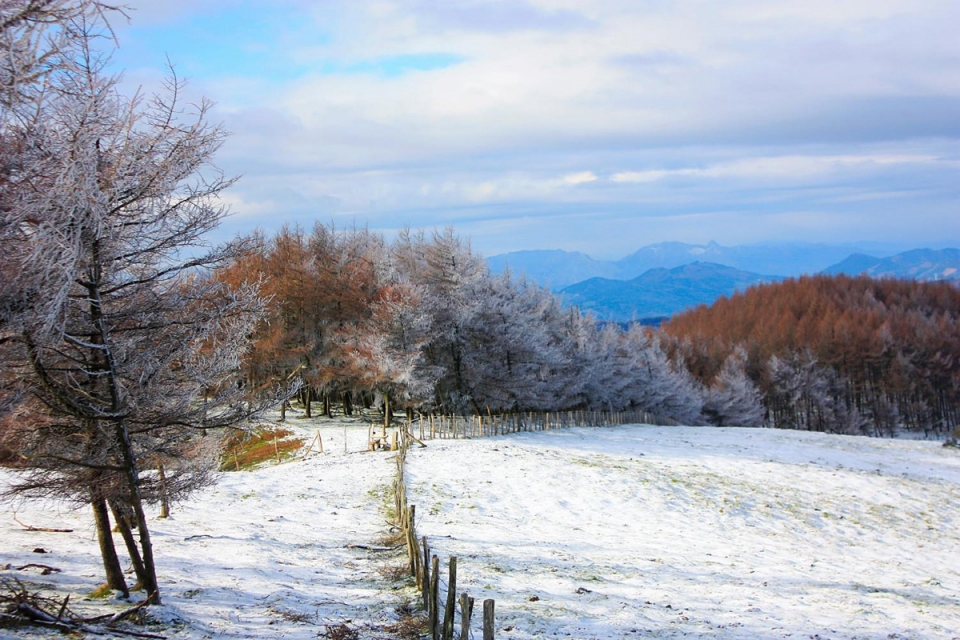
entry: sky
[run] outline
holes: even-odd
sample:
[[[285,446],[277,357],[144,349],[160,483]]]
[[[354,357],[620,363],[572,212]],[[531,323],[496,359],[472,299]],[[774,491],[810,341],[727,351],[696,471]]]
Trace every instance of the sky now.
[[[960,4],[955,0],[201,0],[133,0],[128,20],[114,20],[119,47],[111,64],[123,72],[124,91],[155,92],[170,63],[187,82],[190,99],[209,98],[218,105],[210,116],[232,133],[215,162],[240,180],[224,196],[233,213],[218,232],[226,238],[260,228],[270,233],[286,223],[312,227],[315,222],[370,228],[390,236],[403,227],[428,230],[452,226],[484,256],[526,249],[564,249],[606,259],[622,257],[647,244],[668,241],[733,245],[767,242],[871,243],[897,249],[960,246]]]

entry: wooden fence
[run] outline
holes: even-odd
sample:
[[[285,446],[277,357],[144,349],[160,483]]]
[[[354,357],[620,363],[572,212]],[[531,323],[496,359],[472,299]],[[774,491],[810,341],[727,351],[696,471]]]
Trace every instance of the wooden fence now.
[[[427,537],[418,538],[416,531],[415,505],[408,505],[404,471],[406,454],[412,439],[404,429],[401,433],[397,456],[397,474],[394,484],[396,518],[403,536],[408,556],[408,566],[411,576],[415,579],[422,598],[423,609],[427,612],[430,638],[434,640],[454,640],[457,599],[457,557],[449,558],[446,588],[441,617],[441,586],[439,557],[431,552]],[[465,591],[459,597],[460,621],[460,640],[469,640],[474,601]],[[494,640],[495,602],[491,598],[483,602],[483,640]]]
[[[397,451],[397,472],[394,484],[396,519],[405,543],[410,574],[415,579],[422,598],[423,609],[427,612],[431,640],[454,640],[457,600],[457,557],[449,558],[447,582],[441,617],[440,562],[437,555],[432,555],[427,537],[418,538],[416,531],[416,506],[408,504],[404,472],[406,456],[412,442],[438,438],[470,438],[496,436],[513,433],[579,427],[597,427],[639,423],[648,424],[674,424],[642,411],[611,412],[569,411],[571,412],[489,414],[485,416],[450,416],[428,415],[403,425],[391,438],[391,448]],[[465,592],[459,596],[460,624],[460,640],[468,640],[474,604],[474,599]],[[487,598],[483,603],[483,640],[494,640],[495,601]],[[371,440],[371,446],[387,446],[386,434],[380,438]]]
[[[489,437],[521,432],[527,432],[578,427],[598,427],[631,424],[649,424],[671,426],[678,424],[644,411],[605,412],[601,411],[567,411],[563,412],[513,412],[509,413],[465,416],[421,415],[406,425],[411,435],[419,435],[420,440],[439,438],[444,439]]]

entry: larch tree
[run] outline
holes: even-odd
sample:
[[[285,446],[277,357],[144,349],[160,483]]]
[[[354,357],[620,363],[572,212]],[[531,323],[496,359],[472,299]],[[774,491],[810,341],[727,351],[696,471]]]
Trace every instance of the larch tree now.
[[[421,268],[412,275],[415,283],[423,286],[426,292],[424,303],[431,320],[432,334],[424,349],[428,366],[432,367],[436,376],[435,391],[435,406],[454,412],[482,411],[482,407],[476,403],[471,382],[475,378],[470,370],[470,351],[473,347],[469,329],[481,306],[482,287],[489,274],[485,264],[451,229],[435,232],[429,242],[421,241],[410,245],[409,249],[424,257],[420,260],[410,257],[408,262]]]
[[[760,427],[764,425],[765,411],[760,391],[747,375],[745,370],[746,354],[742,348],[738,348],[726,359],[720,371],[710,386],[705,392],[703,414],[713,425],[722,426]]]
[[[475,311],[463,325],[461,334],[465,337],[463,353],[463,376],[478,408],[505,411],[550,408],[555,407],[554,374],[559,370],[562,353],[553,341],[549,328],[547,313],[550,309],[548,301],[537,287],[524,282],[515,282],[508,271],[498,276],[481,279],[477,291],[477,303]]]
[[[197,485],[189,481],[202,432],[238,424],[276,398],[253,404],[235,380],[251,332],[264,308],[255,286],[226,287],[207,272],[237,254],[236,244],[209,249],[203,239],[228,212],[219,204],[218,194],[232,183],[211,162],[224,139],[224,130],[207,122],[210,104],[181,105],[181,83],[171,74],[164,93],[147,100],[122,96],[91,45],[102,33],[102,25],[80,19],[67,25],[79,34],[69,61],[47,77],[30,107],[8,111],[3,124],[4,162],[12,167],[4,177],[0,224],[14,269],[17,286],[3,285],[15,300],[4,320],[3,359],[10,372],[24,383],[24,392],[3,432],[21,453],[23,472],[13,491],[65,497],[92,504],[109,586],[126,591],[110,535],[107,504],[128,509],[137,525],[142,587],[152,603],[161,600],[145,505],[160,498],[160,484],[151,470],[159,458],[183,460],[184,479],[166,478],[185,492]]]

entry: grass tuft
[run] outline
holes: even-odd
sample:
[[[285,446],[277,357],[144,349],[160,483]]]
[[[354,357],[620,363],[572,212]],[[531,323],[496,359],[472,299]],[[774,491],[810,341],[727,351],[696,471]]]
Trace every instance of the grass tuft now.
[[[401,640],[418,640],[426,636],[429,631],[429,622],[426,615],[422,612],[417,610],[415,606],[411,603],[406,603],[395,609],[399,617],[397,622],[386,627],[386,631],[391,634],[391,637]]]
[[[101,585],[86,596],[91,599],[105,599],[113,597],[115,591],[109,586],[111,585],[105,583]]]

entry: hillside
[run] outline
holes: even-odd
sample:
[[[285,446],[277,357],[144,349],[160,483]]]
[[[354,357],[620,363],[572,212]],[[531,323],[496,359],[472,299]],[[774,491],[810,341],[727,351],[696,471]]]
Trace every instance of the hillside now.
[[[862,254],[855,254],[823,271],[824,275],[835,275],[844,274],[853,276],[866,275],[875,278],[896,278],[929,281],[943,280],[960,281],[960,249],[945,249],[941,250],[917,249],[892,256],[888,258],[879,258]]]
[[[409,454],[407,482],[420,530],[441,557],[459,556],[458,590],[476,598],[475,626],[483,598],[495,598],[498,640],[564,637],[610,640],[642,636],[726,640],[792,637],[871,638],[949,638],[960,626],[960,557],[946,551],[960,546],[960,455],[937,442],[875,439],[767,429],[629,426],[615,428],[567,429],[470,440],[429,440]],[[402,552],[370,551],[357,545],[379,546],[389,527],[384,510],[395,466],[391,453],[362,453],[368,429],[362,423],[307,419],[290,416],[305,437],[321,431],[326,452],[249,472],[218,473],[220,483],[175,508],[170,519],[152,521],[165,605],[149,608],[149,624],[135,629],[172,638],[309,638],[396,639],[397,607],[418,595],[395,568],[406,560]],[[3,505],[0,515],[0,576],[43,585],[60,600],[71,593],[70,608],[92,613],[129,607],[129,602],[84,599],[102,579],[89,510],[28,502]],[[59,638],[56,632],[2,629],[2,637]],[[42,576],[38,570],[15,568],[39,562],[62,570]],[[74,529],[70,534],[26,530],[26,526]]]
[[[755,640],[759,638],[951,638],[959,627],[960,555],[946,552],[960,545],[960,455],[933,442],[898,441],[763,429],[634,426],[541,432],[474,441],[439,441],[408,456],[408,487],[421,516],[419,530],[443,556],[458,555],[462,574],[458,587],[478,599],[497,598],[498,638],[525,639],[552,637],[615,639],[638,637]]]
[[[400,558],[392,553],[372,553],[357,545],[378,546],[389,533],[385,508],[396,467],[389,455],[365,455],[369,426],[359,420],[305,420],[299,411],[290,411],[287,424],[308,443],[320,432],[326,452],[276,465],[270,463],[254,471],[216,473],[218,483],[173,508],[169,519],[150,519],[164,605],[150,608],[145,631],[171,638],[396,638],[387,629],[398,621],[395,608],[406,600],[402,582],[384,576],[384,571]],[[88,615],[125,609],[131,604],[117,599],[100,600],[85,598],[104,581],[90,509],[38,502],[0,503],[0,578],[24,580],[28,585],[40,586],[60,600],[70,593],[70,609]],[[63,638],[58,632],[42,634],[34,628],[11,636],[14,631],[0,627],[0,637]],[[29,563],[42,563],[62,570],[43,577],[38,570],[13,570]],[[71,529],[70,533],[27,531],[24,527]],[[0,468],[0,492],[6,487],[10,472]],[[330,635],[337,631],[359,635]],[[118,534],[115,544],[124,549]]]
[[[560,293],[565,304],[578,306],[584,312],[589,311],[602,320],[626,322],[636,319],[668,317],[687,309],[702,304],[709,304],[721,296],[727,296],[756,284],[780,280],[775,276],[765,276],[711,263],[697,262],[669,269],[652,269],[640,276],[628,281],[623,281],[595,278],[564,288]]]
[[[738,295],[677,315],[662,327],[680,349],[691,372],[705,385],[714,379],[729,357],[744,360],[745,370],[761,392],[771,426],[850,433],[896,434],[903,430],[945,434],[958,426],[956,409],[960,404],[960,388],[956,383],[960,371],[960,288],[946,282],[919,282],[913,280],[821,275],[756,286]]]

